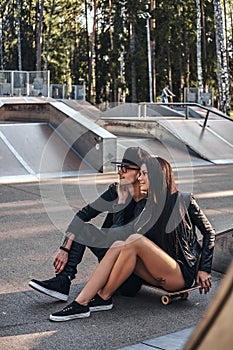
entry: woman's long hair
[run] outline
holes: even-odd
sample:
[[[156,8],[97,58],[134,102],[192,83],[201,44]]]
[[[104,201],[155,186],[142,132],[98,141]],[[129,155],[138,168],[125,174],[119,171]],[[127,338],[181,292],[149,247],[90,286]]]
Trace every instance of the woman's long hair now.
[[[174,231],[177,227],[184,217],[184,208],[183,203],[180,199],[180,194],[176,186],[174,175],[173,171],[169,163],[164,159],[160,157],[147,157],[144,162],[147,168],[148,174],[149,185],[148,198],[148,209],[150,210],[156,225],[162,233],[168,233]]]

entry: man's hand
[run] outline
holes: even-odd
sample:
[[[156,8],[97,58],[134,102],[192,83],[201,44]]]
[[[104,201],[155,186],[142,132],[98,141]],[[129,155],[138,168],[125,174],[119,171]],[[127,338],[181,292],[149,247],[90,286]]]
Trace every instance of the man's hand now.
[[[209,292],[210,288],[212,287],[211,276],[210,274],[204,271],[198,271],[196,282],[200,286],[199,290],[201,295],[203,291],[203,289],[205,294]]]
[[[53,266],[54,264],[55,269],[55,273],[58,274],[62,272],[68,261],[68,252],[62,249],[60,249],[54,259]],[[62,247],[63,247],[69,251],[71,248],[73,241],[75,237],[73,233],[67,232],[66,231],[66,236],[63,242]]]
[[[53,266],[54,264],[55,269],[55,273],[58,274],[62,272],[64,268],[67,263],[68,259],[68,252],[64,252],[66,251],[60,249],[54,259]]]
[[[129,194],[129,187],[132,185],[124,184],[119,184],[117,189],[118,195],[118,204],[125,204]]]

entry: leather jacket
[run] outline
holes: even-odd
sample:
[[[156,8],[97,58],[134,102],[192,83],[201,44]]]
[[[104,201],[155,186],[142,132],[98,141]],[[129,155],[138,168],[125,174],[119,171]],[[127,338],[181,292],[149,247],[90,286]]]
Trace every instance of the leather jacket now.
[[[66,232],[79,233],[80,228],[83,229],[82,223],[80,221],[84,222],[88,222],[97,216],[102,213],[107,213],[106,217],[103,223],[102,228],[118,227],[125,225],[130,222],[139,215],[143,208],[145,203],[144,202],[137,204],[130,196],[128,202],[122,205],[117,203],[118,196],[117,189],[117,183],[115,183],[110,185],[106,191],[99,197],[94,201],[81,209],[77,212],[67,229]]]
[[[215,241],[215,231],[194,197],[192,194],[187,195],[183,195],[185,201],[186,203],[185,197],[189,196],[189,204],[187,205],[187,209],[185,217],[186,221],[186,229],[181,229],[178,234],[179,242],[180,247],[183,252],[185,258],[189,265],[192,266],[197,263],[198,259],[200,259],[199,263],[198,270],[205,271],[209,273],[211,272],[212,261]],[[199,243],[197,234],[196,229],[198,229],[202,236],[202,244]]]
[[[160,246],[163,249],[177,261],[182,255],[182,260],[186,262],[191,267],[196,265],[198,269],[210,273],[212,264],[214,244],[215,240],[215,231],[207,218],[199,206],[193,194],[181,194],[183,201],[185,212],[184,220],[185,224],[181,220],[176,229],[168,233],[161,233],[165,235],[164,246]],[[153,225],[149,225],[150,229],[146,230],[151,219],[150,215],[143,215],[143,212],[141,216],[138,220],[136,226],[136,232],[143,234],[155,243],[158,244],[157,240],[158,236],[155,236],[155,231],[158,231],[160,227],[156,226],[157,223]],[[198,229],[202,236],[202,244],[199,243],[196,229]],[[176,244],[178,239],[179,253],[177,253]],[[145,207],[144,214],[146,211]],[[160,236],[161,232],[159,232]]]

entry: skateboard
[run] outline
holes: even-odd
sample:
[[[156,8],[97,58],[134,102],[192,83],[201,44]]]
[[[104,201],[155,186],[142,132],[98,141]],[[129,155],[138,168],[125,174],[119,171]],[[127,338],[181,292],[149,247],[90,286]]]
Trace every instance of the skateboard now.
[[[166,291],[165,289],[147,284],[144,285],[147,287],[152,288],[161,294],[162,294],[161,298],[160,299],[163,305],[166,305],[170,304],[172,300],[179,298],[183,299],[181,300],[186,300],[188,297],[190,292],[194,290],[199,289],[199,287],[200,286],[196,285],[190,288],[177,291],[173,292]]]

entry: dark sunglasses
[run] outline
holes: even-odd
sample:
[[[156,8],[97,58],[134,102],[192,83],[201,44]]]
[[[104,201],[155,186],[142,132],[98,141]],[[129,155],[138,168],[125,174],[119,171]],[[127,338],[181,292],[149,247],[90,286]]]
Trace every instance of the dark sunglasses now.
[[[118,171],[121,171],[123,173],[127,173],[129,169],[130,170],[134,170],[139,171],[140,169],[139,167],[135,168],[125,165],[124,165],[120,164],[122,165],[117,165],[118,169]]]

